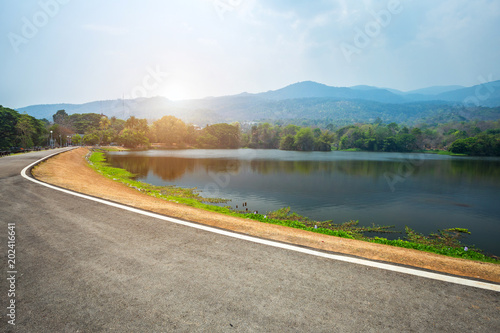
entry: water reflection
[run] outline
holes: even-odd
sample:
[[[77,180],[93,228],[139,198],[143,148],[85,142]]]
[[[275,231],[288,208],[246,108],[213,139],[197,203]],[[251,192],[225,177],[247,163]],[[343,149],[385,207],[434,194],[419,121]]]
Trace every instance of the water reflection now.
[[[151,172],[155,175],[166,181],[174,181],[181,178],[187,173],[201,172],[200,171],[216,173],[238,173],[241,166],[241,162],[237,160],[227,160],[205,159],[200,160],[185,158],[171,158],[130,156],[119,156],[110,154],[107,157],[108,162],[115,167],[125,169],[136,175],[136,178],[144,178]]]
[[[380,161],[366,160],[316,161],[286,161],[257,159],[253,160],[223,159],[200,159],[177,157],[155,157],[136,155],[122,155],[107,154],[108,161],[114,166],[125,169],[137,175],[137,178],[145,178],[150,171],[165,181],[174,181],[181,178],[187,173],[204,172],[238,174],[240,169],[249,167],[252,172],[263,175],[284,174],[282,173],[308,175],[313,173],[332,174],[339,173],[351,176],[360,176],[377,178],[387,173],[409,176],[422,176],[431,175],[443,180],[448,179],[475,180],[479,179],[496,182],[500,179],[500,161],[487,161],[475,159],[424,160],[412,164],[406,160]]]

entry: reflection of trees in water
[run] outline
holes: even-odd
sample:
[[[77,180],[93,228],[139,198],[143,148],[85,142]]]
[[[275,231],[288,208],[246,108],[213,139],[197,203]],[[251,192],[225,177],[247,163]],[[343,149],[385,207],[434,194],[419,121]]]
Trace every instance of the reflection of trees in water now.
[[[165,181],[172,181],[182,177],[187,172],[194,172],[198,168],[208,172],[237,174],[243,166],[249,166],[254,173],[269,175],[279,173],[299,173],[305,175],[313,173],[324,173],[328,174],[339,173],[351,176],[380,177],[387,173],[412,177],[431,175],[442,180],[456,181],[457,179],[470,181],[478,179],[485,181],[491,181],[498,182],[500,178],[500,161],[492,161],[473,159],[426,160],[424,156],[422,160],[411,160],[405,159],[389,161],[357,160],[325,161],[294,161],[262,160],[256,159],[249,161],[233,159],[196,159],[172,157],[148,157],[142,156],[108,155],[108,162],[113,166],[125,169],[144,178],[150,170]]]
[[[473,176],[473,178],[477,178],[478,176],[482,178],[500,179],[500,160],[492,161],[494,160],[489,161],[474,159],[466,159],[460,160],[451,160],[450,167],[450,173],[454,176],[464,177],[466,176],[470,178]]]
[[[390,170],[395,169],[397,170],[399,163],[395,162],[367,161],[357,160],[352,160],[348,161],[344,160],[340,161],[281,161],[255,160],[250,163],[252,171],[262,174],[283,173],[300,173],[305,175],[313,173],[325,173],[329,174],[338,173],[357,176],[379,176]]]
[[[137,177],[145,177],[151,171],[163,180],[168,181],[173,181],[182,177],[186,172],[193,173],[198,167],[208,172],[219,173],[224,173],[228,172],[234,174],[238,172],[240,168],[241,162],[237,160],[215,159],[193,159],[187,158],[165,157],[127,156],[109,155],[107,157],[108,161],[112,166],[125,169],[137,175]]]
[[[171,181],[175,180],[182,177],[186,172],[193,172],[195,168],[195,164],[193,160],[189,159],[181,158],[169,158],[169,159],[158,157],[150,157],[149,160],[150,165],[150,169],[155,175],[159,176],[162,180]]]
[[[481,181],[485,182],[498,183],[500,180],[500,161],[492,161],[476,159],[459,159],[437,160],[425,160],[417,161],[413,165],[404,160],[395,164],[389,172],[402,174],[406,173],[410,176],[415,177],[432,175],[432,177],[439,179],[443,182],[448,182],[455,185],[457,181],[464,182]]]
[[[459,178],[473,180],[478,178],[500,181],[500,161],[492,161],[465,159],[435,160],[423,160],[411,160],[405,159],[390,161],[356,160],[326,161],[286,161],[254,160],[250,162],[252,171],[261,174],[286,173],[300,173],[305,175],[313,173],[325,173],[332,174],[337,172],[351,176],[364,176],[379,177],[387,173],[411,176],[426,175],[432,175],[441,179],[448,179],[455,181]]]
[[[235,174],[239,172],[241,165],[241,161],[234,159],[202,159],[200,160],[196,160],[201,167],[207,172],[220,173],[228,173]]]
[[[123,156],[106,154],[106,160],[111,166],[124,169],[134,174],[138,177],[142,177],[147,175],[149,170],[149,163],[147,158],[139,158],[128,156]]]

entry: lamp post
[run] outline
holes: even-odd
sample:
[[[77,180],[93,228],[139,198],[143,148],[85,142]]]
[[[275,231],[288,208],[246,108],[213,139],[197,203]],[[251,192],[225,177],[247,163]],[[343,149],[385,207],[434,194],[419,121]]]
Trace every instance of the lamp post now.
[[[61,134],[59,134],[60,142],[60,148],[62,148],[62,139]]]
[[[53,131],[51,129],[50,134],[51,134],[50,143],[51,148],[53,148],[53,139],[52,135]]]

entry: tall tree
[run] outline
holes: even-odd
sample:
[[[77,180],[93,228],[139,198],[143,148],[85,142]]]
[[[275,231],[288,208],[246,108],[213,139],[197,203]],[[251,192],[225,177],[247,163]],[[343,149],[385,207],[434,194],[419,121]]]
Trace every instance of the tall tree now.
[[[184,143],[187,133],[187,127],[185,123],[181,120],[173,116],[165,116],[158,120],[153,123],[153,130],[158,141],[159,142],[171,145],[175,143],[180,144]]]
[[[146,119],[139,119],[132,116],[124,122],[124,128],[121,132],[118,141],[126,147],[133,148],[140,146],[149,146],[149,141],[147,137],[149,130]]]
[[[21,147],[26,148],[32,147],[34,144],[33,139],[36,135],[36,131],[34,125],[33,127],[32,121],[30,116],[26,114],[22,114],[18,119],[18,121],[16,125],[16,129],[18,133],[18,141]]]
[[[58,110],[53,116],[53,121],[54,123],[64,127],[71,127],[71,121],[68,114],[67,114],[65,110]]]
[[[231,149],[239,148],[240,144],[240,131],[239,126],[231,125],[225,123],[221,123],[208,126],[203,129],[199,139],[199,143],[205,146],[212,148],[233,148]]]
[[[295,145],[297,149],[297,150],[304,151],[312,151],[314,148],[314,136],[312,131],[311,128],[303,128],[296,134],[295,139]]]
[[[15,145],[17,138],[17,134],[16,125],[20,114],[16,111],[8,108],[0,107],[0,149],[7,149]]]

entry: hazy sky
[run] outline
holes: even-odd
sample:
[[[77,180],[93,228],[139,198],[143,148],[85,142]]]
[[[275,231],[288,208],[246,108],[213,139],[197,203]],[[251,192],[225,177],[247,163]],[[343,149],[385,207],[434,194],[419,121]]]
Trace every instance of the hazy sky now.
[[[500,0],[494,0],[358,0],[100,0],[0,0],[0,104],[15,108],[34,104],[55,103],[78,103],[117,98],[161,95],[172,99],[195,98],[272,90],[300,81],[311,80],[333,86],[372,85],[407,90],[436,85],[479,85],[481,79],[500,80]]]

